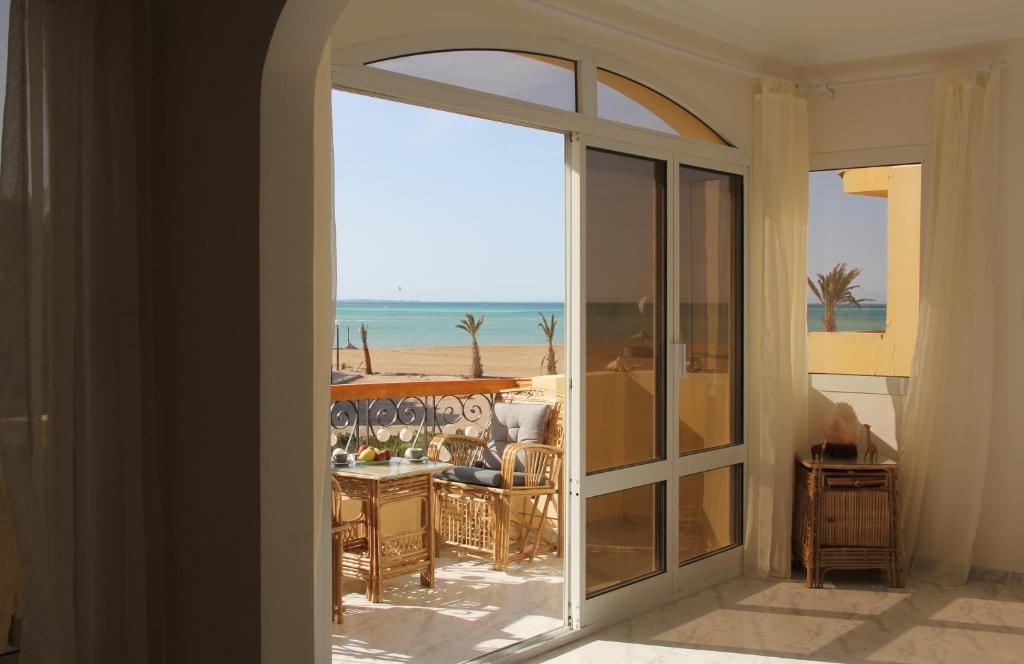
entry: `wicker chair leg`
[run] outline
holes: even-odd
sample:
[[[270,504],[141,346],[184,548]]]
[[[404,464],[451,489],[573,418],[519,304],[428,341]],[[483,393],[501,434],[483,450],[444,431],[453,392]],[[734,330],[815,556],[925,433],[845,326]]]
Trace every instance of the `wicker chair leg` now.
[[[534,540],[533,547],[528,559],[532,562],[538,553],[544,530],[544,525],[547,520],[547,513],[550,505],[551,495],[544,495],[543,508],[539,507],[541,497],[537,496],[533,498],[534,509],[531,513],[529,524],[531,528]],[[533,526],[534,512],[540,512],[537,516],[537,525]],[[525,545],[529,545],[529,533],[525,541]]]
[[[344,620],[343,592],[342,588],[343,578],[342,555],[342,538],[341,533],[334,533],[332,536],[332,604],[333,622],[336,624],[343,624]]]
[[[510,509],[506,499],[499,499],[492,502],[492,509],[494,513],[494,570],[499,571],[505,571],[508,565],[510,526]]]

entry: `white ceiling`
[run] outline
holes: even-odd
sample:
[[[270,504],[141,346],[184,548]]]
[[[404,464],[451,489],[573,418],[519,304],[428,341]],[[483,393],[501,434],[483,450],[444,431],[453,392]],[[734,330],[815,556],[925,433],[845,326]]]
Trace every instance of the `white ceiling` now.
[[[1024,37],[1024,0],[613,0],[619,4],[726,42],[776,58],[795,66],[804,66],[925,51],[1008,38]]]

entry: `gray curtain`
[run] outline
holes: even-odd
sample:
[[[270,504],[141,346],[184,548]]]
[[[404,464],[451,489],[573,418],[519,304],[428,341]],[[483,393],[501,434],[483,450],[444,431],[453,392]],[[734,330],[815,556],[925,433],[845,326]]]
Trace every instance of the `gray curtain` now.
[[[160,521],[153,429],[154,410],[145,376],[150,373],[145,254],[147,200],[146,86],[148,3],[134,0],[12,0],[0,176],[0,461],[24,573],[22,664],[159,661],[162,648]]]

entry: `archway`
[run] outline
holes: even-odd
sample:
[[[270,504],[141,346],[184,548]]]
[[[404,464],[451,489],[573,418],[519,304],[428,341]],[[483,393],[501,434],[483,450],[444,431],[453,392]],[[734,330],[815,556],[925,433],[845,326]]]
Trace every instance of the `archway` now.
[[[317,569],[316,546],[321,545],[323,497],[316,468],[318,444],[325,443],[314,423],[324,421],[329,401],[329,365],[315,362],[314,348],[327,348],[332,316],[327,308],[316,304],[328,297],[330,248],[330,192],[329,35],[349,0],[289,0],[283,10],[269,46],[262,79],[260,144],[261,184],[260,221],[260,415],[261,657],[264,662],[303,661],[328,662],[329,583],[317,583],[318,577],[327,579],[326,569]]]

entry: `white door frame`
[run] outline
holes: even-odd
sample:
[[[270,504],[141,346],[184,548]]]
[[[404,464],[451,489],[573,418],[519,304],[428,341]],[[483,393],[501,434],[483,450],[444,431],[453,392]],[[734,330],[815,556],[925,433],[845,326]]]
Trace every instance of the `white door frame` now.
[[[591,147],[662,161],[666,164],[666,291],[666,352],[672,352],[678,323],[677,290],[679,265],[677,231],[679,224],[678,174],[682,165],[739,175],[745,181],[749,171],[747,166],[694,155],[684,149],[680,150],[574,133],[571,137],[572,188],[569,197],[574,207],[569,218],[569,281],[566,305],[570,323],[570,352],[567,365],[571,443],[568,463],[570,564],[570,625],[579,628],[621,619],[624,608],[650,607],[705,588],[740,574],[742,562],[742,543],[681,565],[678,554],[678,508],[678,479],[683,476],[746,463],[748,445],[738,444],[680,456],[678,441],[678,382],[674,374],[672,357],[666,357],[665,402],[661,415],[665,418],[665,459],[586,476],[586,379],[585,354],[586,250],[586,149]],[[586,499],[607,493],[660,482],[665,482],[665,572],[587,599],[585,586],[586,570],[585,547]],[[746,204],[743,200],[743,246],[746,251]],[[740,432],[741,442],[746,443],[746,410]],[[743,273],[746,293],[746,269]]]
[[[596,68],[623,69],[643,82],[651,80],[636,69],[567,42],[503,33],[488,48],[520,49],[577,60],[578,112],[571,112],[362,65],[386,57],[438,49],[483,47],[479,33],[461,43],[446,40],[466,37],[429,35],[393,39],[332,52],[331,82],[334,88],[432,108],[563,133],[568,136],[566,269],[567,273],[566,312],[577,310],[565,323],[571,350],[566,359],[568,400],[566,486],[570,499],[566,517],[569,573],[564,586],[571,628],[595,625],[623,616],[623,607],[653,606],[740,574],[742,547],[730,548],[680,567],[677,563],[678,531],[667,526],[676,522],[678,476],[745,462],[747,445],[737,445],[679,458],[674,425],[673,382],[667,377],[666,459],[585,478],[583,453],[584,427],[584,382],[579,376],[585,340],[578,309],[582,292],[576,280],[583,272],[581,223],[585,214],[581,197],[583,150],[585,145],[662,160],[666,162],[666,221],[670,253],[678,220],[677,178],[680,164],[748,176],[751,162],[750,155],[736,148],[711,144],[597,118],[596,99]],[[585,498],[631,486],[660,481],[666,482],[666,572],[586,600],[583,585],[585,577],[584,534]],[[675,295],[673,280],[668,279],[667,299]]]

